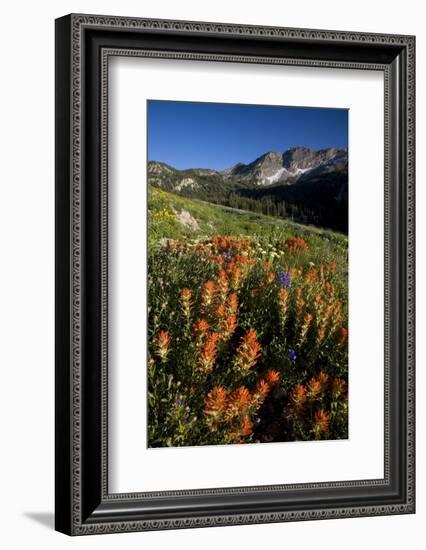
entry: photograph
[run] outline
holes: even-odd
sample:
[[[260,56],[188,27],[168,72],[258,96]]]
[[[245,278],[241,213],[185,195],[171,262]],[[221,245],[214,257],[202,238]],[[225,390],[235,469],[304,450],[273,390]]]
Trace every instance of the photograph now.
[[[148,229],[147,282],[148,324],[145,336],[148,340],[147,394],[149,448],[348,439],[349,388],[348,383],[348,301],[349,269],[348,260],[349,148],[348,137],[349,109],[338,108],[147,100],[147,182]]]
[[[8,109],[20,143],[8,176],[23,215],[17,216],[9,200],[3,201],[13,218],[7,233],[35,241],[27,255],[15,244],[11,257],[20,259],[23,273],[40,262],[40,233],[33,230],[40,221],[46,226],[47,255],[32,295],[41,305],[25,312],[46,312],[46,298],[39,288],[49,287],[53,315],[49,323],[29,322],[36,343],[46,337],[46,349],[22,342],[22,304],[6,284],[14,314],[4,316],[9,325],[16,317],[20,341],[12,342],[9,362],[13,368],[20,350],[29,350],[26,370],[9,368],[20,379],[4,387],[23,387],[31,412],[47,405],[44,433],[36,421],[29,437],[21,437],[32,418],[13,393],[22,426],[11,430],[22,444],[12,455],[28,456],[32,436],[54,456],[40,458],[33,481],[39,483],[30,503],[19,492],[19,521],[10,532],[34,534],[29,525],[44,522],[55,492],[53,544],[37,539],[41,548],[58,547],[57,536],[105,535],[116,546],[109,534],[121,534],[124,546],[134,544],[131,532],[150,538],[170,535],[166,547],[180,539],[185,549],[225,545],[248,534],[254,549],[275,534],[293,544],[330,548],[330,540],[356,548],[365,529],[386,548],[400,548],[415,539],[422,524],[416,521],[416,239],[416,51],[422,53],[420,17],[403,11],[384,19],[382,8],[330,9],[311,1],[310,10],[253,9],[247,2],[233,14],[227,2],[225,23],[216,4],[212,21],[202,2],[187,8],[172,2],[135,15],[74,13],[56,6],[54,75],[51,21],[43,25],[39,8],[24,36],[36,29],[46,43],[36,70],[56,85],[44,100],[38,98],[29,120],[29,154],[23,155],[22,134],[13,109]],[[9,92],[16,95],[15,79],[26,90],[32,66],[19,60]],[[34,183],[40,158],[47,160],[39,174],[54,176],[55,196]],[[35,368],[33,355],[46,358],[51,349],[56,370]],[[34,377],[54,396],[55,430],[52,426],[53,400],[42,399]],[[51,220],[37,208],[36,195],[55,218],[55,247]],[[56,125],[39,122],[45,102]],[[12,268],[20,296],[29,290]],[[50,159],[40,131],[56,146]],[[33,499],[47,490],[44,508]],[[54,263],[55,293],[47,273]],[[21,219],[37,219],[26,232]],[[5,499],[16,502],[16,490]],[[18,475],[13,487],[23,487]]]

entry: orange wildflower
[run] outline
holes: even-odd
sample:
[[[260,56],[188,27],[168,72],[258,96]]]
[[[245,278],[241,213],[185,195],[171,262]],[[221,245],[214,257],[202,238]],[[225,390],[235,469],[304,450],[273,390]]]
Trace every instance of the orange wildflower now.
[[[320,345],[323,341],[325,337],[325,332],[323,329],[319,329],[317,333],[316,340],[317,345]]]
[[[248,436],[252,433],[253,429],[253,425],[248,415],[245,415],[242,420],[240,426],[240,433],[242,437]]]
[[[325,286],[326,291],[328,295],[334,296],[335,292],[335,289],[333,285],[328,281],[326,281],[324,286]]]
[[[225,315],[225,306],[222,304],[220,304],[216,309],[216,318],[219,322],[222,321]]]
[[[192,302],[192,292],[189,288],[184,288],[181,292],[180,299],[180,303],[184,316],[188,319],[190,318]]]
[[[333,303],[326,308],[323,314],[322,323],[324,325],[326,325],[332,317],[334,313],[335,309],[335,304]]]
[[[311,267],[311,268],[307,274],[305,276],[305,281],[309,281],[310,282],[314,281],[317,277],[318,271],[315,267]]]
[[[313,318],[312,314],[307,313],[304,318],[304,319],[303,323],[301,327],[300,338],[300,342],[303,342],[305,339],[308,331],[311,325]]]
[[[343,346],[346,345],[346,344],[348,340],[348,329],[341,327],[340,331],[338,333],[338,343]]]
[[[222,269],[222,270],[219,271],[218,278],[218,283],[217,287],[219,292],[222,303],[225,302],[227,295],[229,286],[226,271]]]
[[[298,412],[302,410],[306,402],[307,397],[306,395],[307,391],[305,387],[301,384],[297,384],[297,385],[293,387],[290,396],[290,402],[293,408]]]
[[[265,379],[261,378],[257,383],[254,389],[252,394],[253,398],[253,405],[258,409],[262,405],[271,389],[271,387]]]
[[[342,306],[341,302],[336,302],[334,305],[330,321],[330,329],[331,333],[334,333],[342,322]]]
[[[315,297],[315,304],[317,309],[320,310],[320,307],[323,306],[324,302],[322,295],[319,293],[317,293]]]
[[[321,394],[322,388],[321,382],[318,379],[314,377],[308,382],[307,387],[307,398],[312,401],[316,400],[319,396]]]
[[[227,416],[233,418],[231,417],[237,416],[245,412],[251,403],[251,396],[249,391],[246,387],[242,386],[234,391],[229,398],[229,402],[227,412]]]
[[[272,369],[268,369],[264,377],[265,381],[271,386],[273,386],[279,383],[280,379],[280,373],[276,370]]]
[[[167,331],[161,331],[157,337],[154,341],[155,347],[155,351],[162,361],[165,362],[170,350],[170,346],[171,338]]]
[[[253,329],[249,329],[241,339],[237,351],[236,357],[234,363],[235,368],[243,374],[247,374],[251,367],[255,365],[259,358],[262,347],[257,340],[257,332]]]
[[[330,377],[328,374],[322,371],[321,370],[317,377],[318,380],[321,385],[321,391],[324,391],[329,383]]]
[[[285,241],[285,244],[289,252],[302,251],[307,251],[308,247],[306,242],[303,238],[299,237],[294,237],[296,238],[290,238]]]
[[[231,315],[224,320],[222,324],[222,329],[221,334],[220,336],[222,340],[228,340],[232,335],[235,331],[237,327],[237,316],[235,315]]]
[[[290,274],[291,280],[294,280],[300,272],[299,270],[294,267],[293,267],[288,270],[288,271]]]
[[[213,367],[217,354],[217,346],[219,335],[215,333],[211,333],[207,338],[207,339],[198,358],[197,364],[200,371],[206,374],[212,371]]]
[[[302,296],[302,290],[299,286],[296,289],[296,303],[295,308],[296,318],[296,322],[301,321],[303,315],[305,304],[305,302]]]
[[[278,292],[278,299],[279,313],[280,319],[282,326],[284,326],[287,316],[288,309],[289,303],[289,298],[290,294],[288,289],[286,288],[280,288]]]
[[[272,283],[273,282],[275,278],[275,274],[271,271],[267,273],[267,279],[269,283]]]
[[[241,285],[242,271],[240,267],[233,265],[229,267],[228,266],[228,270],[230,282],[230,286],[232,290],[237,290],[239,289]]]
[[[261,406],[264,401],[269,393],[270,389],[270,386],[266,380],[262,378],[257,383],[252,393],[253,400],[253,404],[257,410]]]
[[[321,434],[326,433],[329,427],[330,416],[327,412],[322,409],[318,409],[314,414],[313,426],[312,430],[316,439],[320,438]]]
[[[205,402],[206,407],[204,411],[208,416],[217,417],[226,411],[227,407],[228,392],[225,388],[220,386],[216,386],[207,395]]]
[[[202,290],[201,301],[201,307],[203,311],[207,311],[212,304],[214,300],[216,291],[216,284],[212,281],[208,281],[203,284]]]
[[[226,305],[227,307],[228,314],[232,315],[236,314],[236,313],[238,309],[238,301],[237,294],[233,293],[228,296]]]
[[[332,386],[331,387],[332,395],[335,400],[339,398],[345,392],[346,384],[344,380],[340,378],[334,378],[332,382]]]
[[[210,328],[208,322],[204,319],[198,319],[194,324],[194,332],[197,334],[205,335],[209,329]]]
[[[269,393],[270,387],[266,380],[262,379],[261,379],[257,382],[256,387],[256,389],[257,393],[264,397]]]

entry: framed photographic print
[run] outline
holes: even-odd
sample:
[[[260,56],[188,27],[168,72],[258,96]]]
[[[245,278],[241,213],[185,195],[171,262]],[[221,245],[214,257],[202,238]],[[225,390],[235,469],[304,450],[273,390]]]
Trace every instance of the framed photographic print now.
[[[414,513],[414,153],[415,149],[414,36],[401,36],[72,14],[56,20],[56,529],[69,535]]]

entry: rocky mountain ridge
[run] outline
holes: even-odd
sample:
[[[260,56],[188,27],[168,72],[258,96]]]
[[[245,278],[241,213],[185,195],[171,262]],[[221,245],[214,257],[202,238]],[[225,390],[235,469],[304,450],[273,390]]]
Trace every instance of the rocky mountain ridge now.
[[[221,176],[228,181],[259,186],[267,186],[279,183],[293,184],[306,178],[311,173],[319,174],[347,170],[348,160],[348,153],[346,148],[331,148],[316,150],[305,147],[293,147],[283,152],[269,151],[248,164],[240,163],[221,171],[203,168],[193,168],[185,170],[178,170],[164,163],[153,161],[148,162],[148,176],[150,180],[160,186],[165,177],[181,174],[183,179],[175,185],[181,190],[185,187],[197,188],[198,182],[193,177],[202,176]]]
[[[294,183],[308,173],[314,170],[318,171],[322,170],[325,172],[347,168],[348,157],[346,148],[329,148],[316,151],[312,149],[304,147],[295,147],[287,150],[283,153],[272,151],[266,153],[249,164],[240,163],[229,169],[223,171],[222,174],[226,177],[230,177],[242,181],[247,181],[262,186],[272,185],[278,183]]]

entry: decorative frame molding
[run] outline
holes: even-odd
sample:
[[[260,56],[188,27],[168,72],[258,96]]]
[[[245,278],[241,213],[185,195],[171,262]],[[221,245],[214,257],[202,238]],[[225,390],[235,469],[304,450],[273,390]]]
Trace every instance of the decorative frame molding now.
[[[69,15],[56,21],[56,376],[56,529],[71,535],[318,519],[414,513],[414,269],[415,41],[414,37],[329,31],[84,15]],[[147,493],[108,494],[107,442],[108,368],[107,338],[108,299],[108,165],[108,58],[116,55],[233,62],[262,63],[383,71],[385,80],[385,382],[385,404],[384,479],[373,480]],[[176,498],[186,498],[186,506],[176,507]]]

